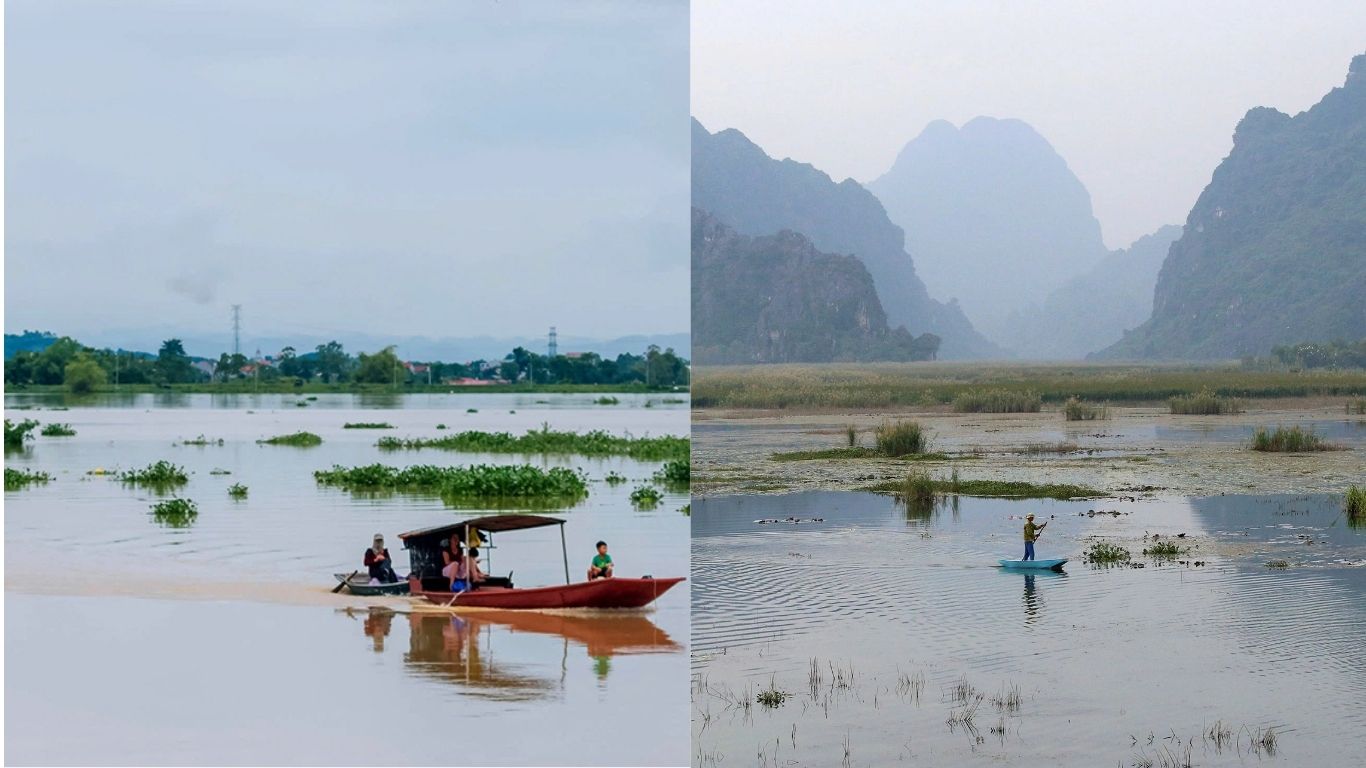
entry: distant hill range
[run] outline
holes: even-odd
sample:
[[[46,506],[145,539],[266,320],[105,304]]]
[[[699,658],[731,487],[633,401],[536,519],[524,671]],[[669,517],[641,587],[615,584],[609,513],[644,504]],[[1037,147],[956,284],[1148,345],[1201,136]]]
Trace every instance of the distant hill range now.
[[[915,338],[903,327],[890,329],[871,274],[857,257],[822,253],[804,235],[788,230],[758,238],[739,234],[699,208],[692,211],[692,309],[696,364],[811,362],[932,359],[941,340],[930,333]]]
[[[1151,319],[1097,356],[1112,359],[1167,358],[1202,359],[1265,355],[1275,345],[1307,341],[1353,340],[1366,337],[1366,56],[1354,57],[1344,86],[1331,91],[1317,105],[1293,118],[1269,107],[1251,109],[1237,126],[1232,148],[1191,210],[1180,238],[1173,245],[1157,279]]]
[[[287,336],[244,336],[242,342],[243,354],[253,355],[258,348],[264,355],[274,355],[287,346],[293,346],[301,356],[334,339],[342,343],[349,353],[374,352],[390,345],[396,345],[398,354],[405,360],[463,362],[480,359],[500,360],[518,346],[540,353],[546,352],[547,337],[388,337],[340,332],[332,336],[302,334]],[[136,349],[149,350],[153,356],[166,338],[180,338],[190,356],[217,359],[222,352],[232,350],[231,334],[200,334],[172,328],[106,330],[75,336],[83,344],[98,348]],[[607,340],[561,334],[557,344],[560,353],[595,352],[604,357],[614,358],[623,353],[642,354],[650,344],[673,349],[686,359],[691,343],[690,333],[624,336]],[[22,335],[5,334],[5,360],[22,349],[41,351],[58,337],[27,331]]]
[[[889,171],[867,185],[885,207],[888,216],[906,232],[906,249],[915,256],[918,271],[932,295],[958,300],[965,313],[988,338],[1020,354],[1035,357],[1075,346],[1075,341],[1053,337],[1048,326],[1021,329],[1012,316],[1039,307],[1072,277],[1086,273],[1107,255],[1098,221],[1093,213],[1089,193],[1055,149],[1025,121],[977,117],[958,128],[943,120],[932,122],[902,149]]]
[[[1118,341],[1125,332],[1141,324],[1151,315],[1154,286],[1170,245],[1181,235],[1181,226],[1169,225],[1136,241],[1128,248],[1110,252],[1086,272],[1071,278],[1049,294],[1041,306],[1012,312],[1009,322],[1020,340],[1016,349],[1023,355],[1034,359],[1065,360],[1081,359]]]
[[[938,356],[948,359],[1000,357],[1004,352],[984,338],[955,304],[934,301],[917,275],[911,256],[906,253],[902,229],[894,225],[875,196],[852,179],[838,183],[811,165],[772,158],[740,132],[732,129],[712,134],[694,119],[692,123],[692,204],[742,236],[765,237],[787,230],[804,236],[818,253],[857,257],[871,277],[888,327],[904,326],[911,335],[931,333],[943,339]],[[723,328],[708,322],[709,332],[721,335],[696,338],[697,347],[717,349],[719,339],[749,338],[755,328]],[[835,264],[812,258],[797,261],[808,266]],[[799,276],[803,281],[820,280],[819,273]],[[767,241],[763,247],[778,247],[778,241]],[[703,290],[721,284],[710,279]],[[694,313],[694,325],[705,322]],[[786,241],[785,247],[796,248],[794,241]]]

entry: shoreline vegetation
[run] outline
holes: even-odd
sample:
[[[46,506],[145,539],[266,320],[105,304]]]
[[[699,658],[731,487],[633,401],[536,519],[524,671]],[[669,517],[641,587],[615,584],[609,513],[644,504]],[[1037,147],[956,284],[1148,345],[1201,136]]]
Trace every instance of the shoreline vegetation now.
[[[690,438],[672,436],[646,437],[616,436],[601,430],[582,432],[551,430],[546,424],[539,430],[532,430],[518,437],[508,432],[467,431],[435,438],[409,438],[383,437],[376,444],[381,450],[410,450],[433,449],[475,453],[548,454],[567,454],[589,456],[622,456],[642,461],[687,460],[690,452]]]
[[[500,499],[532,499],[578,501],[588,495],[587,482],[581,472],[561,467],[542,469],[534,466],[478,465],[463,467],[447,467],[431,465],[415,465],[402,468],[380,464],[349,467],[337,465],[327,470],[314,471],[314,478],[319,485],[335,487],[350,491],[390,491],[416,493],[435,493],[445,498],[461,500]]]
[[[263,381],[256,384],[249,380],[234,380],[226,382],[204,382],[169,384],[103,384],[83,394],[285,394],[468,394],[472,393],[593,394],[652,394],[686,392],[686,386],[647,386],[643,384],[538,384],[516,383],[488,384],[443,384],[403,383],[396,388],[392,385],[349,382],[334,383],[308,382],[298,385],[283,381]],[[74,394],[65,385],[7,384],[6,393],[59,394]]]
[[[1094,403],[1171,404],[1172,398],[1190,398],[1205,395],[1226,407],[1229,398],[1282,398],[1366,395],[1366,369],[1338,370],[1249,370],[1233,364],[1068,364],[927,362],[866,364],[857,366],[817,364],[749,366],[701,366],[694,371],[692,405],[694,409],[779,410],[832,410],[862,408],[949,408],[956,411],[969,406],[1008,405],[1033,407],[1035,401],[1062,409],[1070,399]]]

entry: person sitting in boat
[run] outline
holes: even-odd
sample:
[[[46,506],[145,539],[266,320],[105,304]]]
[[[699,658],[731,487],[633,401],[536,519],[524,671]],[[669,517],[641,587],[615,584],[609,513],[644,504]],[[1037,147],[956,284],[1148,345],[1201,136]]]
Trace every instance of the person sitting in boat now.
[[[1025,545],[1025,555],[1023,560],[1030,561],[1035,560],[1034,544],[1038,536],[1047,525],[1047,521],[1039,526],[1034,523],[1034,514],[1030,513],[1026,515],[1026,521],[1023,532]]]
[[[368,569],[372,581],[378,581],[382,583],[392,583],[400,580],[392,567],[389,552],[385,546],[382,534],[377,533],[374,537],[372,546],[366,550],[363,563]]]
[[[442,551],[445,564],[441,572],[450,584],[452,592],[461,592],[470,589],[467,574],[466,561],[462,544],[452,536],[448,547]]]
[[[613,564],[611,556],[607,553],[608,545],[603,541],[598,541],[596,545],[597,554],[592,560],[587,574],[590,581],[597,578],[611,578],[613,575]]]
[[[486,580],[486,574],[482,571],[479,560],[479,551],[477,547],[471,546],[468,551],[469,555],[466,561],[468,565],[469,580],[472,588],[477,588],[478,584]]]

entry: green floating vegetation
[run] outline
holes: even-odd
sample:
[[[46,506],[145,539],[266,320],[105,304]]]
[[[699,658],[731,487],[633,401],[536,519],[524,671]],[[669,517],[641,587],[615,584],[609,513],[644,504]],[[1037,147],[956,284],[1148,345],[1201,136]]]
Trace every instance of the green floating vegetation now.
[[[776,708],[782,706],[785,701],[793,695],[776,688],[776,684],[771,680],[769,687],[758,692],[756,696],[756,702],[767,708]]]
[[[435,493],[450,499],[485,499],[542,497],[566,500],[577,500],[589,494],[583,474],[560,466],[546,470],[529,465],[476,465],[465,467],[449,467],[430,465],[417,465],[401,468],[380,464],[346,468],[338,465],[329,470],[315,471],[315,480],[321,485],[335,486],[354,491],[381,490]]]
[[[59,437],[74,436],[78,433],[70,424],[53,422],[42,426],[39,434],[50,437]]]
[[[248,487],[240,483],[235,483],[228,488],[227,492],[229,496],[235,499],[242,499],[247,497],[249,491]]]
[[[569,454],[589,456],[623,456],[642,461],[685,459],[690,455],[690,440],[685,437],[666,436],[658,437],[620,437],[601,430],[587,432],[555,431],[546,426],[519,436],[506,432],[466,431],[437,438],[417,438],[405,439],[386,437],[379,439],[378,448],[391,450],[431,448],[464,452],[532,454]]]
[[[183,485],[187,483],[189,479],[188,475],[182,467],[165,460],[160,460],[144,468],[126,471],[119,473],[119,479],[125,483],[155,487],[169,487]]]
[[[321,437],[316,434],[305,431],[301,431],[291,434],[285,435],[281,435],[266,439],[258,440],[258,444],[279,445],[285,445],[299,447],[313,447],[319,445],[323,442]]]
[[[880,452],[872,449],[860,447],[845,447],[829,449],[783,452],[774,453],[771,458],[775,461],[801,461],[811,460],[881,458]]]
[[[663,498],[663,494],[657,489],[651,486],[639,486],[630,493],[630,501],[639,508],[647,509],[655,507]]]
[[[443,423],[438,423],[435,428],[438,430],[445,430],[447,429],[447,425]]]
[[[309,407],[309,402],[305,400],[300,400],[295,403],[296,407]]]
[[[1031,390],[1015,391],[1004,389],[973,389],[961,392],[952,398],[951,405],[953,411],[959,413],[1013,413],[1040,412],[1042,404],[1041,396]]]
[[[1360,487],[1353,485],[1346,491],[1344,502],[1344,510],[1349,521],[1352,525],[1366,523],[1366,487]]]
[[[14,449],[21,448],[26,440],[32,439],[31,432],[39,426],[39,422],[31,419],[25,419],[16,424],[5,418],[4,425],[4,436],[6,449]]]
[[[228,470],[219,468],[213,468],[208,474],[218,476],[224,475],[228,475],[232,473]]]
[[[469,414],[478,413],[478,409],[474,408],[468,408],[465,413]]]
[[[1092,564],[1111,564],[1128,563],[1131,559],[1131,553],[1126,549],[1110,542],[1093,542],[1083,555],[1083,561]]]
[[[680,508],[680,512],[685,516],[690,516],[690,503]]]
[[[343,429],[394,429],[393,425],[386,422],[360,422],[352,423],[348,422],[343,425]]]
[[[890,457],[898,457],[927,452],[929,445],[929,435],[917,421],[899,421],[897,422],[884,422],[875,430],[875,445],[879,454]]]
[[[1069,484],[1037,484],[1020,481],[978,480],[963,480],[958,478],[956,471],[950,480],[932,480],[935,492],[957,495],[980,497],[1029,498],[1047,498],[1064,500],[1102,497],[1104,493],[1094,488]],[[871,486],[866,489],[875,492],[900,494],[905,492],[907,480],[894,480]]]
[[[1266,567],[1274,569],[1285,569],[1289,568],[1290,564],[1287,560],[1281,559],[1274,559],[1266,562]]]
[[[51,481],[52,477],[47,473],[42,471],[5,467],[5,491],[20,490],[35,484],[45,484]]]
[[[1256,428],[1250,446],[1252,450],[1264,452],[1316,452],[1333,450],[1337,448],[1325,440],[1312,429],[1305,429],[1298,425],[1291,427],[1278,426],[1274,431],[1264,427]]]
[[[615,405],[619,404],[620,400],[613,396],[601,396],[593,402],[598,405]]]
[[[1198,393],[1174,396],[1169,399],[1170,413],[1182,415],[1227,415],[1240,413],[1244,410],[1242,402],[1237,398],[1219,395],[1205,386]]]
[[[221,438],[216,439],[208,438],[202,434],[195,438],[182,441],[182,445],[199,446],[206,446],[215,445],[222,446],[226,442]]]
[[[604,478],[605,483],[615,486],[627,482],[628,479],[623,475],[613,470],[608,473]]]
[[[1108,406],[1104,404],[1098,405],[1083,401],[1076,397],[1070,397],[1064,404],[1063,411],[1066,421],[1083,421],[1108,419]]]
[[[1189,551],[1189,548],[1182,547],[1174,542],[1166,541],[1167,542],[1158,541],[1147,547],[1142,550],[1142,555],[1160,558],[1171,558],[1179,556]]]
[[[197,519],[198,511],[196,503],[191,500],[177,497],[161,501],[151,505],[151,515],[157,523],[166,527],[177,528],[184,528],[190,526]]]
[[[666,461],[660,469],[653,474],[654,479],[668,486],[687,488],[690,484],[690,459],[686,458]]]

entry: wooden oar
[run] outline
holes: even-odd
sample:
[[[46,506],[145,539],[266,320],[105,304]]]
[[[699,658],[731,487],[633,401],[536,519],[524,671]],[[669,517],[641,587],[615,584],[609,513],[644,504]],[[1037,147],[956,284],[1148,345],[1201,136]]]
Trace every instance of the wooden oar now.
[[[339,593],[342,588],[349,588],[349,580],[358,574],[358,569],[350,574],[335,587],[330,591],[333,593]]]

